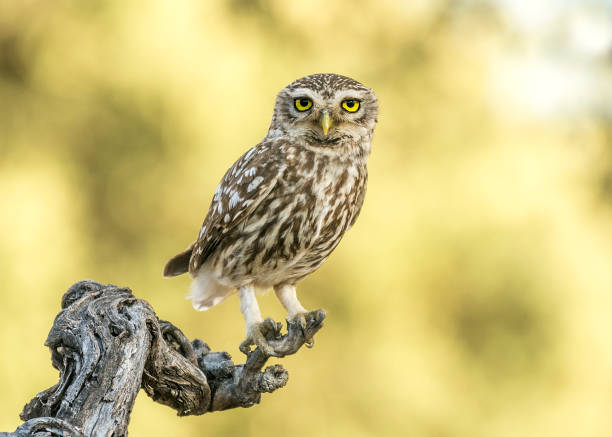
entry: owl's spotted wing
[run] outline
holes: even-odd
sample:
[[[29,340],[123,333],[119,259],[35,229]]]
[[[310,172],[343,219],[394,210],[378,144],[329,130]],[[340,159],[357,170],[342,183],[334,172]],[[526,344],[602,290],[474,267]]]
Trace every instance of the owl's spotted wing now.
[[[273,142],[265,142],[252,148],[230,167],[222,179],[216,191],[207,215],[202,226],[199,236],[193,247],[189,265],[189,273],[194,274],[218,246],[226,234],[251,215],[255,209],[272,191],[285,167],[282,158]]]

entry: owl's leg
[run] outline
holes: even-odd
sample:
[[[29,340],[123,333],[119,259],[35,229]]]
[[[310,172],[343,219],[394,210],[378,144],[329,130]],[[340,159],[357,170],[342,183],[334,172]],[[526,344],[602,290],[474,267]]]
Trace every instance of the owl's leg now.
[[[286,284],[274,287],[275,293],[284,308],[287,310],[289,319],[295,321],[302,330],[302,332],[305,332],[307,321],[307,317],[311,314],[302,306],[297,297],[295,285],[288,285]],[[312,347],[314,344],[314,339],[310,338],[306,343],[307,347]]]
[[[260,310],[256,299],[254,287],[251,285],[240,287],[239,292],[241,310],[246,322],[246,338],[239,347],[242,352],[248,355],[251,345],[261,348],[264,353],[271,356],[279,356],[267,342],[265,336],[269,332],[276,329],[275,323],[270,319],[262,320]]]

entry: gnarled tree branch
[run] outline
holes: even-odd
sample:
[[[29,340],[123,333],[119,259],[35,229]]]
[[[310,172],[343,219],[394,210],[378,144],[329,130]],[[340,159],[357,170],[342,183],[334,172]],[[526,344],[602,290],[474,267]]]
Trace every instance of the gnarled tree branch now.
[[[20,416],[26,422],[13,433],[0,433],[0,437],[17,436],[126,436],[129,417],[137,394],[141,386],[153,400],[177,410],[179,416],[193,415],[239,407],[249,407],[260,402],[262,392],[271,392],[285,385],[289,374],[280,364],[270,366],[262,371],[269,357],[258,348],[250,352],[245,364],[235,365],[227,352],[212,352],[207,344],[197,339],[191,342],[172,323],[158,319],[152,307],[143,300],[135,298],[130,289],[109,285],[105,286],[92,281],[82,281],[73,285],[63,296],[61,312],[57,316],[45,344],[51,349],[52,365],[60,371],[60,380],[56,385],[40,393],[25,406]],[[285,335],[280,334],[281,324],[275,324],[276,330],[268,334],[268,341],[281,356],[293,354],[321,328],[325,313],[321,310],[311,313],[305,329],[290,321]]]

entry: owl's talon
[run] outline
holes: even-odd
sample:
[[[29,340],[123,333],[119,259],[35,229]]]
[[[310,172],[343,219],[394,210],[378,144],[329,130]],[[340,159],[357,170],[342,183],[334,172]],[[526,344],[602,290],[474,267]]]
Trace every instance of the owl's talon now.
[[[305,344],[308,348],[312,348],[314,345],[314,338],[312,337],[308,338],[306,334],[306,329],[308,324],[308,320],[310,320],[316,317],[319,310],[314,311],[298,313],[288,319],[289,324],[292,322],[297,324],[301,331],[305,339]]]
[[[266,336],[271,332],[276,335],[278,332],[278,326],[273,320],[269,318],[262,322],[254,324],[247,329],[247,337],[239,346],[240,351],[247,355],[251,354],[251,346],[261,349],[264,354],[270,356],[281,357],[268,342]]]
[[[301,330],[303,334],[305,334],[307,322],[306,321],[306,317],[307,313],[298,313],[294,318]]]

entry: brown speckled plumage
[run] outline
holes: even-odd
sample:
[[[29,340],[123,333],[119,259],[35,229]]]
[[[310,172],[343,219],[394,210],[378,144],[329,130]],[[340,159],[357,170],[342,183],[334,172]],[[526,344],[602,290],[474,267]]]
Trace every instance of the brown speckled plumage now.
[[[367,179],[366,163],[377,115],[377,99],[372,91],[350,78],[333,74],[317,74],[298,79],[279,93],[269,131],[262,142],[250,149],[230,167],[219,184],[197,239],[187,250],[169,261],[164,271],[167,277],[188,271],[196,279],[192,288],[193,305],[198,309],[207,309],[242,287],[250,285],[259,288],[293,285],[315,270],[325,261],[358,216],[364,199]],[[333,125],[326,136],[318,122],[323,111],[329,112]],[[354,114],[342,109],[341,103],[347,99],[358,100],[360,107]],[[312,101],[312,108],[301,113],[293,104],[298,98],[307,98]]]

